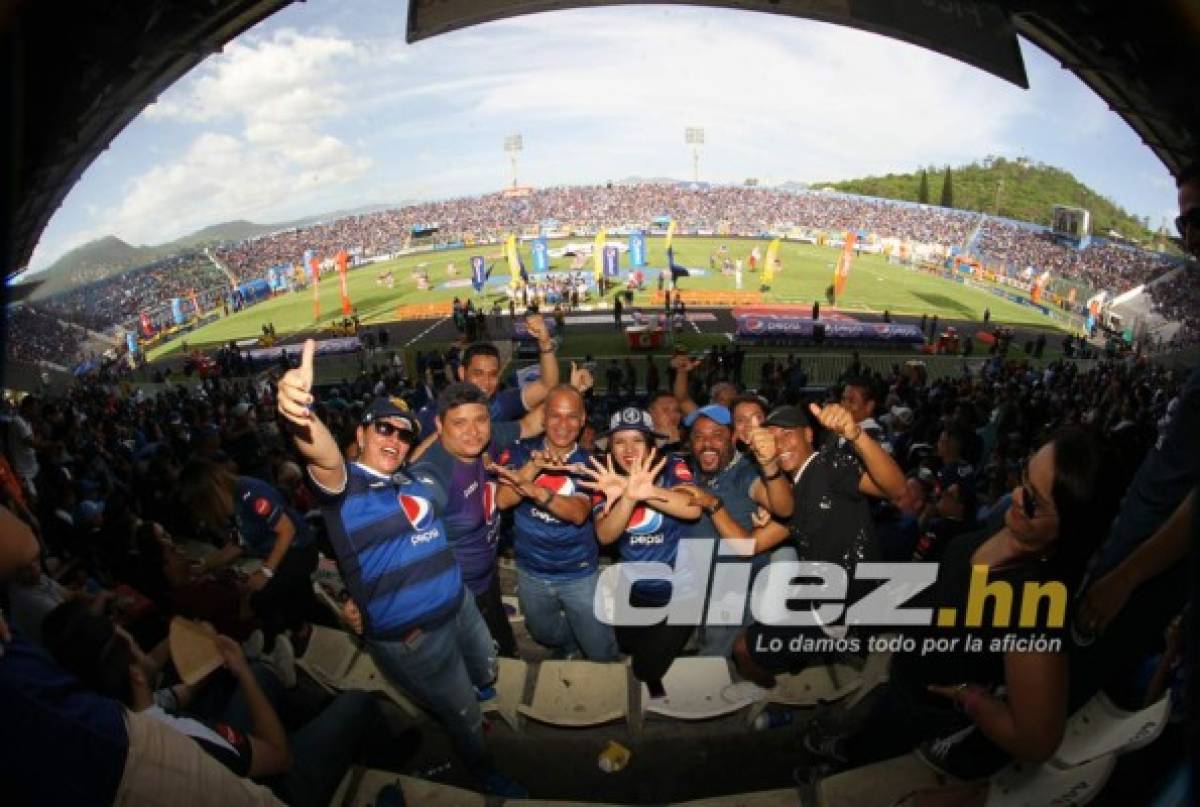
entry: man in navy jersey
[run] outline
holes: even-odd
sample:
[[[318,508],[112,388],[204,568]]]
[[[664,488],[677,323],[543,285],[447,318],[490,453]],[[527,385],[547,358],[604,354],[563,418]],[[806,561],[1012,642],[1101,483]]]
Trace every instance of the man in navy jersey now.
[[[496,499],[496,481],[489,476],[485,453],[489,446],[504,453],[522,436],[522,424],[513,422],[492,422],[486,393],[470,382],[449,385],[438,396],[437,436],[412,467],[413,475],[434,480],[447,496],[444,515],[447,539],[477,606],[502,656],[517,657],[516,641],[503,607],[496,565],[499,521]]]
[[[545,437],[517,443],[505,464],[495,469],[499,477],[498,503],[501,509],[515,508],[513,526],[518,575],[518,593],[528,629],[535,640],[554,649],[559,657],[567,658],[581,652],[591,661],[612,661],[618,656],[614,631],[595,618],[593,604],[598,576],[598,546],[590,516],[590,496],[580,487],[574,467],[586,467],[590,455],[576,443],[586,416],[583,395],[571,385],[561,384],[550,390],[545,402]]]
[[[457,380],[472,384],[482,390],[493,422],[518,421],[528,412],[534,409],[544,400],[549,389],[559,383],[559,367],[553,344],[543,317],[539,314],[529,314],[524,322],[531,337],[538,342],[540,377],[521,388],[500,388],[501,360],[497,349],[492,343],[476,342],[467,348],[457,369]],[[435,433],[438,409],[436,400],[431,400],[417,412],[424,436]]]
[[[449,489],[437,477],[417,471],[401,473],[404,411],[387,397],[374,400],[357,430],[358,460],[347,464],[326,426],[311,413],[314,342],[306,341],[300,367],[287,373],[279,382],[278,409],[293,426],[293,438],[322,500],[325,519],[346,585],[362,616],[364,634],[372,656],[385,675],[427,703],[447,727],[460,754],[491,792],[516,798],[522,791],[486,763],[481,715],[475,690],[492,684],[498,670],[493,645],[449,545],[442,517]]]

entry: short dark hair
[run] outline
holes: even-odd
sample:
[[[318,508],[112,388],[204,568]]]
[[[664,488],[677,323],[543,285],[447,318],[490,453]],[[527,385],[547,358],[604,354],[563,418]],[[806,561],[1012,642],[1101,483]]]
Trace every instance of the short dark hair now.
[[[1200,179],[1200,158],[1197,158],[1182,168],[1176,176],[1176,187],[1180,188],[1184,185]]]
[[[475,356],[487,356],[495,358],[500,362],[500,355],[498,350],[494,344],[487,342],[475,342],[468,346],[462,355],[461,361],[461,365],[465,372],[468,367]]]
[[[439,394],[437,400],[437,415],[440,420],[449,411],[460,406],[470,404],[479,404],[488,407],[489,401],[485,393],[473,384],[462,382],[447,385]]]
[[[733,398],[729,403],[728,408],[732,416],[738,406],[747,403],[757,405],[762,411],[764,419],[770,410],[767,402],[760,396],[748,393],[743,393]]]
[[[857,387],[863,390],[865,398],[869,401],[878,403],[879,397],[877,387],[873,380],[865,376],[851,376],[844,382],[843,387]]]
[[[650,394],[647,403],[647,409],[653,406],[656,401],[664,397],[675,399],[675,395],[671,392],[666,390],[658,390]]]
[[[132,705],[132,687],[129,677],[130,666],[134,663],[134,656],[128,640],[116,631],[112,622],[105,617],[92,613],[87,604],[80,600],[72,600],[64,603],[49,613],[44,620],[42,632],[45,647],[60,665],[97,693],[117,700],[127,706]]]

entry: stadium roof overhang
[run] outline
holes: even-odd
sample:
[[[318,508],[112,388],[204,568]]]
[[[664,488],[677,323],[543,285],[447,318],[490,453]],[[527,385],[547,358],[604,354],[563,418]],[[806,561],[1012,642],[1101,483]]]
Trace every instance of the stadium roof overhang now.
[[[184,73],[233,38],[293,0],[101,0],[76,4],[58,0],[0,0],[0,52],[5,74],[0,87],[0,117],[9,123],[0,136],[6,171],[0,203],[4,237],[0,259],[6,277],[24,268],[47,222],[81,174],[131,120]],[[1102,0],[997,0],[733,0],[706,2],[691,3],[797,16],[860,28],[935,50],[1025,87],[1027,82],[1016,37],[1019,33],[1051,54],[1098,92],[1175,174],[1200,150],[1200,6],[1195,0],[1154,0],[1134,6]],[[408,40],[415,41],[483,22],[536,12],[621,3],[550,0],[409,0]]]

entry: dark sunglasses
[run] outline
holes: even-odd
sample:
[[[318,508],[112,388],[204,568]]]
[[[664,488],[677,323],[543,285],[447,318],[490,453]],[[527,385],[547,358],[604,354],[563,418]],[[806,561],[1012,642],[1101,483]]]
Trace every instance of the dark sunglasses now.
[[[400,439],[412,441],[415,436],[411,430],[397,426],[389,422],[376,420],[371,424],[376,434],[386,438],[395,435]]]
[[[1041,507],[1033,490],[1028,481],[1027,467],[1022,469],[1019,487],[1022,491],[1021,501],[1023,513],[1027,519],[1032,520],[1036,518]]]
[[[1175,220],[1175,225],[1178,232],[1181,237],[1186,237],[1188,228],[1191,227],[1200,227],[1200,207],[1196,207],[1179,216]]]

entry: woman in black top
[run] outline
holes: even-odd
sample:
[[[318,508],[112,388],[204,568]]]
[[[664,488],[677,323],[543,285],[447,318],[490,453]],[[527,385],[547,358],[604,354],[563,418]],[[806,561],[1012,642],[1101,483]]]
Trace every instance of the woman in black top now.
[[[1067,715],[1067,658],[1064,641],[1041,652],[991,644],[1010,635],[1020,638],[1064,639],[1065,607],[1090,555],[1114,514],[1118,497],[1107,493],[1100,450],[1095,440],[1082,429],[1072,428],[1060,432],[1032,456],[1001,523],[954,540],[947,549],[935,584],[912,604],[957,610],[956,627],[928,627],[922,634],[909,633],[917,642],[917,651],[893,656],[889,683],[875,693],[869,715],[851,737],[831,743],[811,735],[805,741],[811,750],[831,752],[855,767],[899,755],[916,748],[936,767],[959,778],[972,779],[991,774],[1012,758],[1034,762],[1050,759],[1061,741]],[[1003,580],[1012,587],[1011,623],[1017,626],[1026,583],[1063,585],[1062,608],[1039,606],[1038,628],[964,627],[973,567],[987,566],[987,583]],[[959,641],[950,652],[920,653],[924,637]],[[990,626],[996,609],[994,599],[984,608],[982,625]],[[981,641],[982,647],[964,647],[969,635]]]

